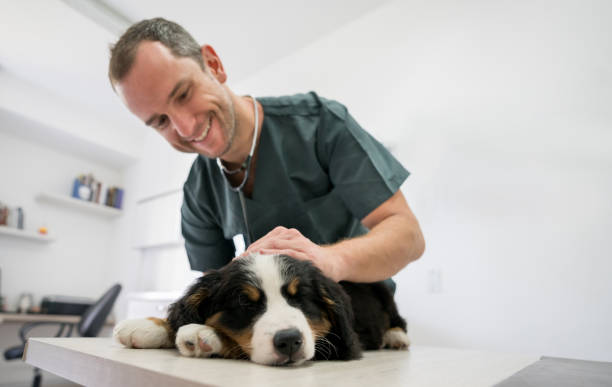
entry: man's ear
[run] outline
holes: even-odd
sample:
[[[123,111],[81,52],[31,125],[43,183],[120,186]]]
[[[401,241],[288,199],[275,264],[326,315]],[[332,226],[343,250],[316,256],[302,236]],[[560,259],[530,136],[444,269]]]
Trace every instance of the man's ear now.
[[[201,48],[202,55],[206,68],[209,69],[211,74],[221,83],[225,83],[227,79],[227,75],[224,70],[222,63],[219,57],[216,53],[212,46],[208,45],[203,45]]]
[[[317,285],[322,307],[326,312],[331,325],[330,329],[323,342],[319,346],[314,358],[327,359],[331,360],[335,359],[344,360],[358,359],[362,356],[361,345],[357,335],[354,330],[354,318],[350,299],[339,284],[321,274]],[[327,344],[331,344],[332,348],[323,348]]]
[[[204,324],[207,318],[213,314],[213,309],[215,293],[221,278],[217,271],[212,270],[201,277],[186,291],[183,297],[169,306],[167,321],[171,328],[175,333],[181,326],[193,323]]]

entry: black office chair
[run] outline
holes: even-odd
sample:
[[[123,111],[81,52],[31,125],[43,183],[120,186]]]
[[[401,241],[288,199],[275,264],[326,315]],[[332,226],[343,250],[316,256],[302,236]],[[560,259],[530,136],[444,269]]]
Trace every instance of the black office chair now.
[[[120,284],[115,284],[98,300],[85,311],[76,325],[78,334],[82,337],[96,337],[103,327],[122,288]],[[71,336],[75,323],[47,322],[33,322],[29,323],[25,323],[21,328],[19,333],[22,344],[9,348],[4,353],[5,360],[21,359],[23,356],[28,332],[35,327],[43,325],[59,325],[58,330],[54,337],[67,337]],[[34,374],[33,387],[39,387],[41,382],[42,375],[38,368],[34,368]]]

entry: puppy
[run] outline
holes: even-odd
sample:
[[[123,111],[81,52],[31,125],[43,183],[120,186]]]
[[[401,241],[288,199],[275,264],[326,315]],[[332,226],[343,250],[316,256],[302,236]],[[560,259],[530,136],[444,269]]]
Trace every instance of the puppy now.
[[[382,283],[361,284],[346,282],[336,283],[323,275],[312,263],[280,255],[263,255],[255,254],[234,261],[219,270],[212,270],[197,280],[178,301],[171,305],[166,320],[153,318],[129,320],[119,323],[114,330],[114,337],[128,348],[168,348],[176,346],[182,355],[196,357],[219,357],[235,359],[247,359],[263,365],[298,365],[310,359],[348,360],[361,358],[361,351],[384,348],[407,349],[409,345],[405,320],[399,315],[390,290]]]

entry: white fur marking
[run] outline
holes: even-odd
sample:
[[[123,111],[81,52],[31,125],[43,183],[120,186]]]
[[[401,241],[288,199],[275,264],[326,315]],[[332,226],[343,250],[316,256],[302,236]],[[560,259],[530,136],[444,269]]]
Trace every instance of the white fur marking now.
[[[251,360],[257,363],[271,365],[283,360],[276,353],[273,342],[274,335],[279,331],[291,328],[297,329],[302,333],[303,339],[302,349],[291,358],[298,365],[312,358],[315,352],[315,346],[314,337],[306,318],[301,310],[288,304],[281,292],[281,288],[287,279],[282,279],[280,263],[273,255],[253,255],[253,262],[250,268],[261,282],[262,289],[266,299],[266,310],[253,326],[253,336],[251,342],[253,350],[251,356]]]
[[[399,329],[390,329],[385,332],[383,339],[383,348],[400,349],[407,350],[410,344],[410,341],[406,333]]]
[[[206,325],[196,324],[187,324],[179,328],[176,337],[176,346],[181,354],[181,355],[189,357],[209,357],[214,354],[219,354],[222,348],[222,344],[214,329]]]
[[[129,348],[168,348],[173,346],[169,338],[167,330],[163,327],[150,320],[145,318],[133,319],[122,321],[115,326],[113,330],[113,337],[125,346]]]

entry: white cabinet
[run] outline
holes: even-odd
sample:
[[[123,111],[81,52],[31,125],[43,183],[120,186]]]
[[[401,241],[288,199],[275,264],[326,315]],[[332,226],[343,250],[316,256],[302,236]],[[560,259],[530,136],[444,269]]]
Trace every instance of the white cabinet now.
[[[131,293],[127,295],[127,319],[153,317],[166,318],[168,306],[180,298],[181,294],[180,292],[140,292],[138,293]]]

